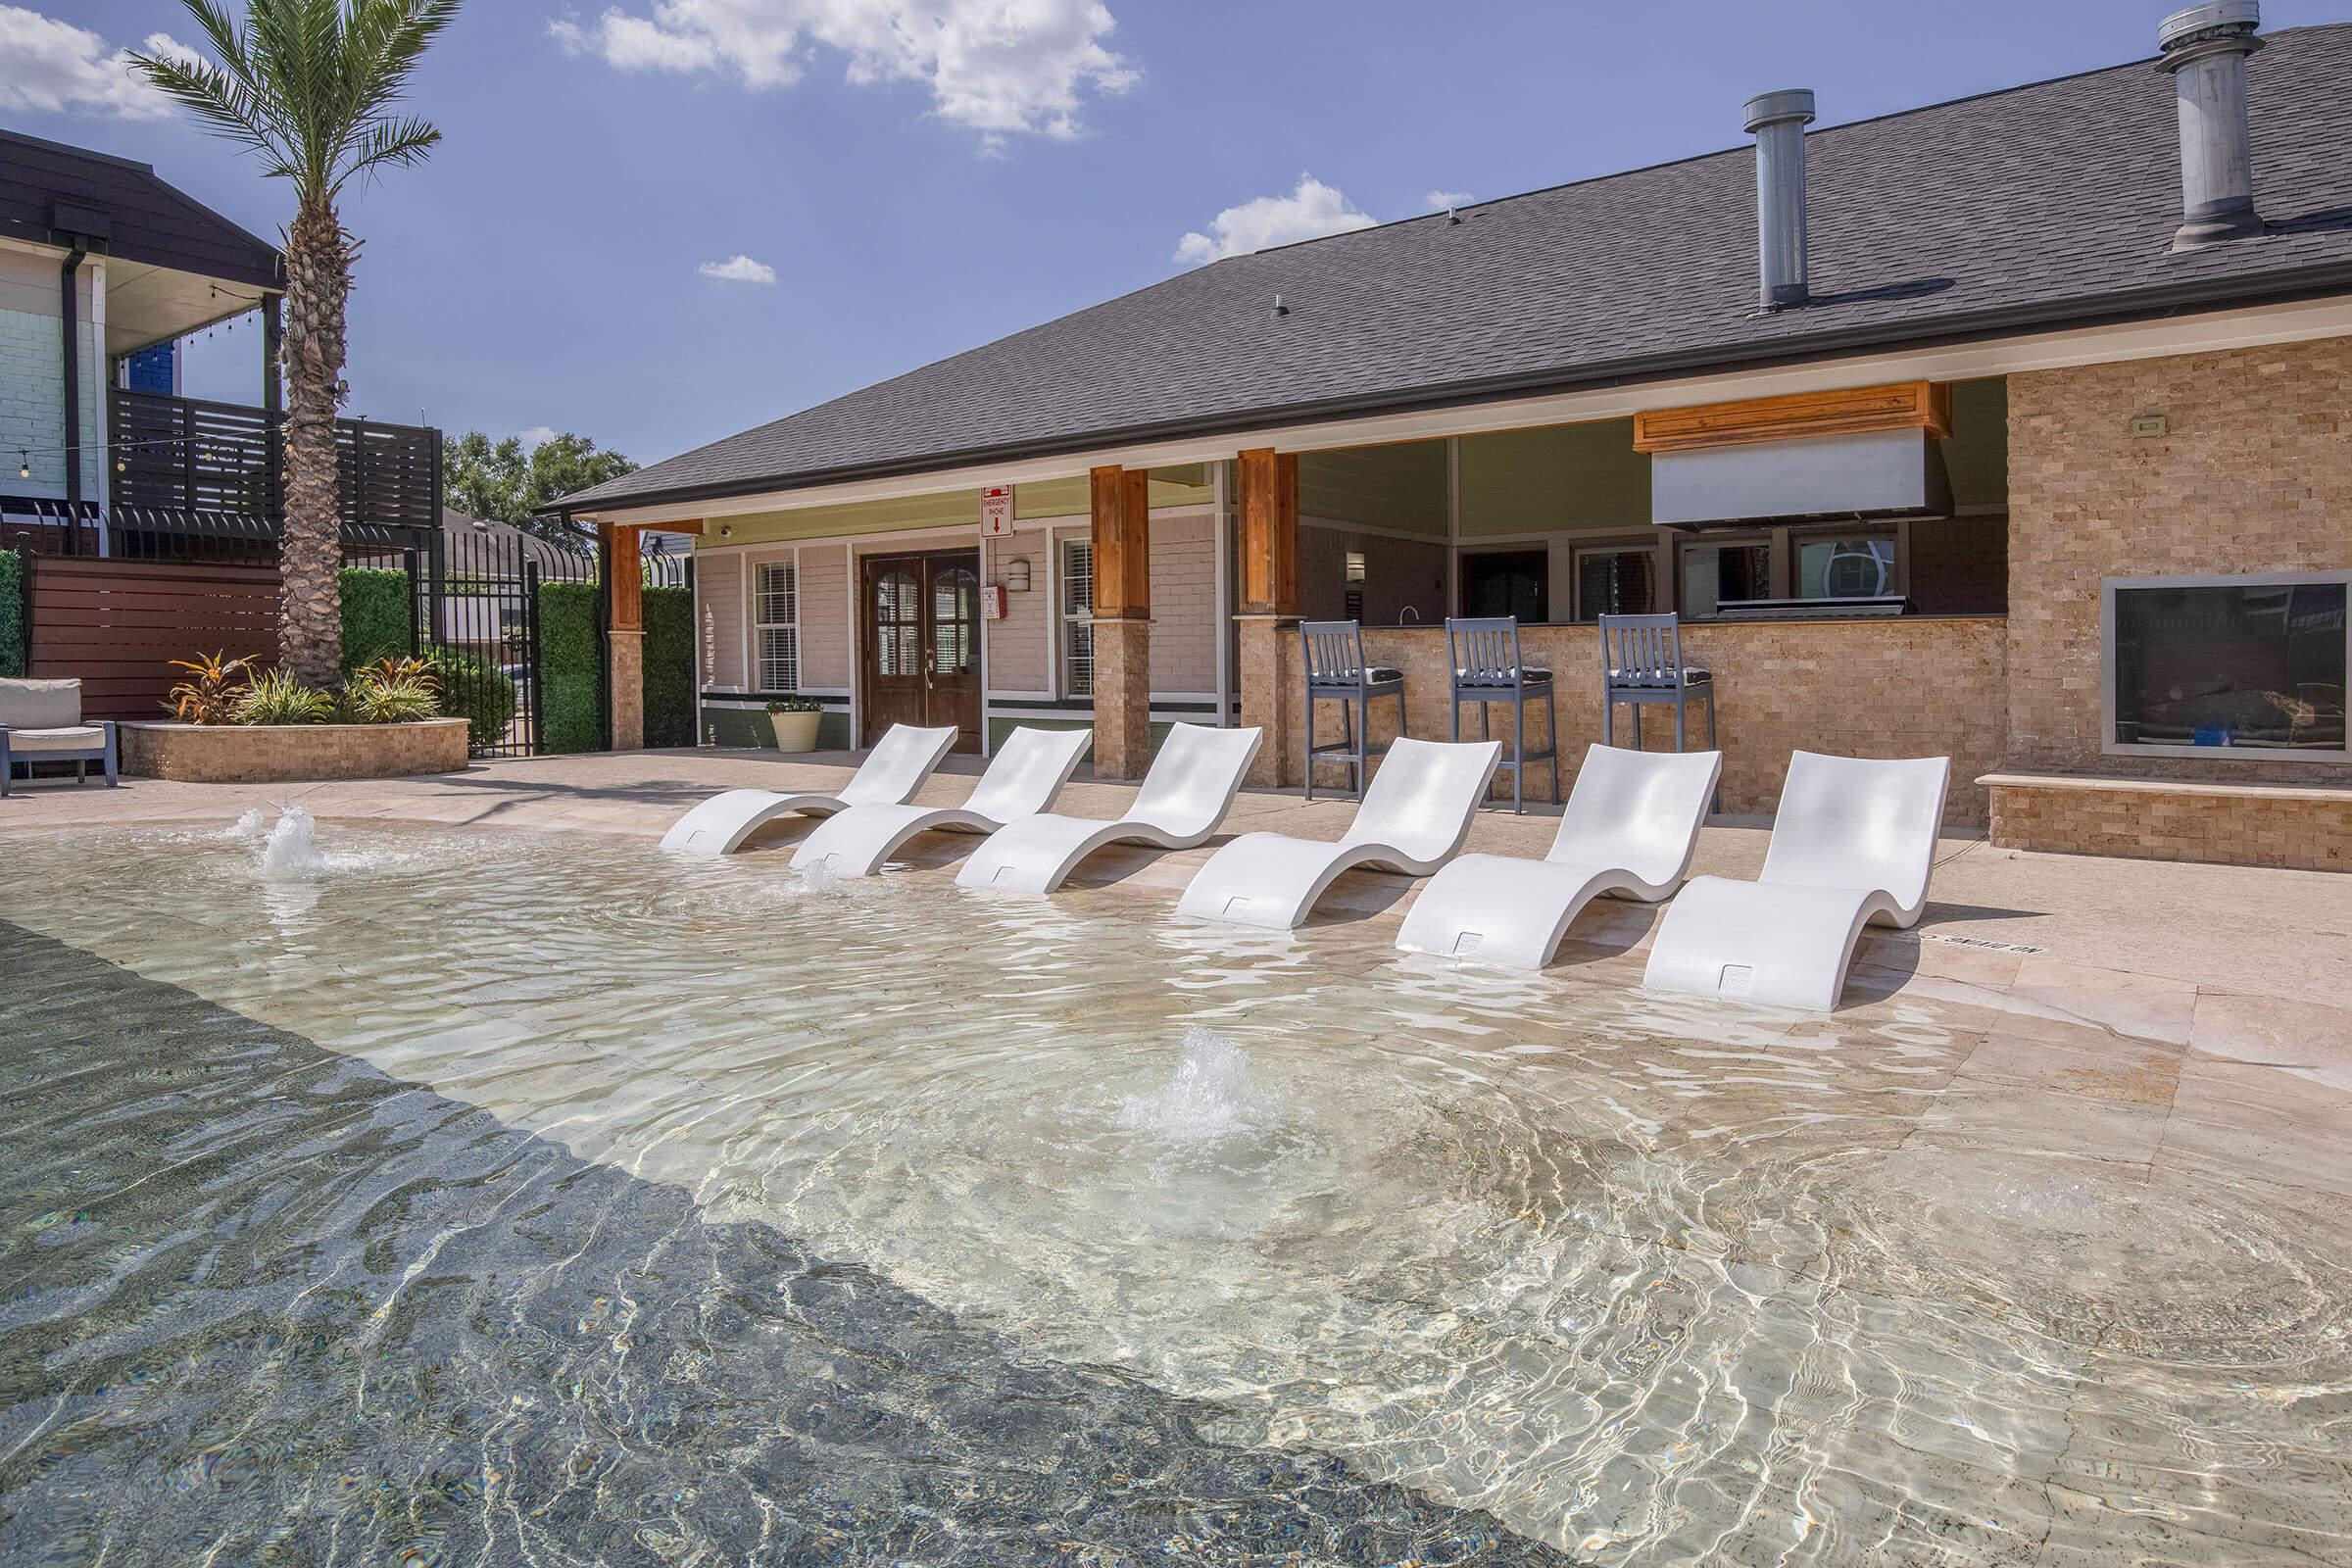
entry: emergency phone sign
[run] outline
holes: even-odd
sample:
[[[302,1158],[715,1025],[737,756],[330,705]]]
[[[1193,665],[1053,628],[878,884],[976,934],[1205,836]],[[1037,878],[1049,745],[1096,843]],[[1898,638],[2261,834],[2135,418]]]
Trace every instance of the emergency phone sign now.
[[[1013,531],[1013,491],[1010,485],[984,487],[981,492],[981,517],[980,532],[983,538],[1008,537]]]

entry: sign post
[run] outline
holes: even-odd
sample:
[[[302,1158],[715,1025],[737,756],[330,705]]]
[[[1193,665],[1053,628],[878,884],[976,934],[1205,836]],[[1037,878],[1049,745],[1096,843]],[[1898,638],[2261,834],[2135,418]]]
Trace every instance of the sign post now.
[[[981,491],[981,511],[980,533],[983,538],[1007,538],[1013,531],[1013,488],[1008,485],[983,487]]]

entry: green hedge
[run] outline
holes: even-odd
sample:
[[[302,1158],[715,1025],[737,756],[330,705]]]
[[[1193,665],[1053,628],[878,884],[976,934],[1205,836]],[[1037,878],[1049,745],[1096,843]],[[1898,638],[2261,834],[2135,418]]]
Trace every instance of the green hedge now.
[[[606,746],[603,708],[603,650],[599,627],[600,598],[596,584],[543,581],[538,590],[540,660],[537,675],[540,685],[541,751],[552,754],[601,751]]]
[[[14,550],[0,550],[0,678],[23,677],[26,668],[26,621],[24,610],[24,558]]]
[[[352,567],[340,571],[342,661],[345,673],[384,658],[408,656],[412,647],[412,593],[410,575],[400,570]]]
[[[690,589],[648,587],[643,592],[643,658],[642,686],[644,744],[647,748],[690,747],[696,745],[695,721],[693,595]]]

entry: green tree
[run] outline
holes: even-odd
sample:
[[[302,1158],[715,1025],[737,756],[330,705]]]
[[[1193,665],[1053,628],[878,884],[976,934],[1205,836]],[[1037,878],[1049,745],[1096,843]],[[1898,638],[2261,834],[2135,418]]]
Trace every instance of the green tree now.
[[[285,518],[280,548],[283,662],[298,680],[324,688],[340,681],[338,575],[341,563],[334,420],[346,387],[346,312],[357,240],[340,222],[337,200],[351,179],[385,168],[420,164],[441,136],[425,120],[393,112],[422,52],[455,17],[460,0],[247,0],[241,27],[219,0],[182,0],[219,61],[131,54],[134,67],[215,131],[257,155],[269,175],[292,184],[297,211],[285,233],[286,292],[281,341],[289,393],[284,447]]]
[[[566,531],[559,519],[534,515],[537,509],[562,497],[636,470],[638,466],[624,456],[572,433],[558,434],[526,450],[518,437],[493,441],[483,432],[473,431],[444,444],[445,492],[450,505],[476,517],[504,521],[550,538],[579,542],[579,531]]]

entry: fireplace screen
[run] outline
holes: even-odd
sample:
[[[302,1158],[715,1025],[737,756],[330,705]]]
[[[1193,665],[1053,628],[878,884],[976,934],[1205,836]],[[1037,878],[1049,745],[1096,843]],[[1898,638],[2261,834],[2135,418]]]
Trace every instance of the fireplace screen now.
[[[2107,615],[2113,747],[2119,750],[2228,749],[2342,756],[2346,750],[2347,573],[2298,580],[2265,578],[2111,581]]]

